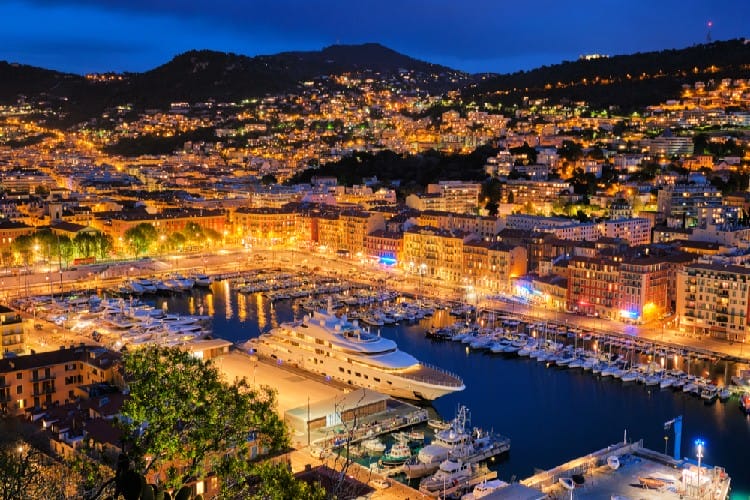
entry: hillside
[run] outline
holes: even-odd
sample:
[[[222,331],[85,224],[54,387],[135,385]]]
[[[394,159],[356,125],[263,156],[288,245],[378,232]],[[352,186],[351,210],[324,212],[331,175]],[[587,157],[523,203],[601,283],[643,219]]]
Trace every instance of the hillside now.
[[[633,110],[674,98],[679,95],[682,84],[691,84],[697,81],[719,80],[725,78],[750,78],[750,45],[741,40],[729,40],[697,45],[686,48],[617,56],[591,60],[568,61],[550,66],[487,78],[464,89],[463,96],[467,100],[498,102],[508,105],[521,103],[523,97],[548,99],[554,103],[569,101],[586,101],[597,107],[617,106],[625,110]]]
[[[130,103],[136,112],[146,108],[164,108],[174,101],[198,102],[213,99],[220,102],[235,101],[296,90],[300,82],[324,75],[347,73],[376,76],[381,80],[404,69],[412,72],[411,85],[438,93],[463,85],[464,102],[500,102],[505,105],[520,104],[524,98],[545,98],[552,102],[587,101],[595,107],[606,108],[614,105],[622,110],[634,110],[678,96],[682,84],[726,78],[750,78],[750,45],[740,40],[730,40],[680,49],[617,56],[595,60],[568,62],[505,75],[476,75],[472,78],[452,69],[411,58],[378,44],[334,45],[318,51],[282,53],[255,57],[205,50],[187,52],[156,68],[142,73],[126,73],[122,79],[96,82],[79,75],[69,74],[23,65],[0,62],[0,104],[15,103],[22,95],[30,102],[43,102],[60,113],[59,125],[70,125],[98,116],[109,107]]]
[[[123,80],[92,82],[79,75],[74,75],[21,65],[0,63],[0,103],[15,103],[21,94],[34,101],[54,101],[68,115],[69,121],[82,120],[98,115],[107,107],[130,102],[137,109],[152,107],[162,108],[175,101],[197,102],[211,99],[227,102],[293,90],[302,81],[325,75],[347,73],[378,73],[382,76],[394,74],[403,69],[422,75],[420,81],[429,89],[446,90],[452,77],[465,76],[449,68],[416,60],[378,44],[371,43],[358,45],[334,45],[319,51],[281,53],[274,55],[250,57],[242,55],[205,50],[187,52],[156,68],[142,73],[128,73]]]

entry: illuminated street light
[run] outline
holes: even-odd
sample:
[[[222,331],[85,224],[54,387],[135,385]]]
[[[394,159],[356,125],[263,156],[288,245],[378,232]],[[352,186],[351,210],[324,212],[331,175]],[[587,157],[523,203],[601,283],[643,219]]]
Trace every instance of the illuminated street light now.
[[[700,497],[701,485],[701,460],[704,456],[703,453],[705,442],[700,439],[695,439],[696,450],[696,454],[698,462],[698,473],[697,477],[698,481],[699,495]]]

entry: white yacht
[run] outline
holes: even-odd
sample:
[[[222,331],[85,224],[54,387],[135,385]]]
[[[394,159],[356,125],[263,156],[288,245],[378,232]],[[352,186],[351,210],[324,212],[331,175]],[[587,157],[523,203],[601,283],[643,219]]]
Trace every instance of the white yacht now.
[[[251,341],[251,346],[261,355],[272,357],[282,363],[289,363],[304,369],[351,385],[370,389],[396,397],[420,400],[431,400],[465,388],[463,381],[458,376],[421,362],[411,355],[399,350],[394,341],[370,333],[359,327],[357,321],[349,322],[345,316],[336,317],[329,306],[328,312],[316,312],[300,321],[283,324]]]

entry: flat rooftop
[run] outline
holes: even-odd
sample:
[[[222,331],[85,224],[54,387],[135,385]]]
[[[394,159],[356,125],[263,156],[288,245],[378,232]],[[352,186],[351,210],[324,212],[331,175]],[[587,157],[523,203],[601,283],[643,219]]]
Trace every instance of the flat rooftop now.
[[[320,380],[312,380],[302,372],[297,373],[287,368],[282,368],[238,351],[231,352],[214,358],[214,362],[227,381],[231,381],[245,377],[250,384],[256,384],[260,386],[269,386],[277,391],[278,412],[282,418],[287,411],[307,405],[331,400],[342,395],[343,391],[336,385],[325,382],[321,376]]]

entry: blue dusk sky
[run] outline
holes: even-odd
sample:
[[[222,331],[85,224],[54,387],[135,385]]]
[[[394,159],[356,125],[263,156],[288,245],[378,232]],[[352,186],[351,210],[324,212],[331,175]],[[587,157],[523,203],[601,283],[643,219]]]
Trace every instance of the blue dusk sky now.
[[[177,54],[193,49],[209,49],[253,56],[284,51],[317,50],[329,45],[377,42],[410,56],[470,72],[509,72],[575,59],[582,54],[598,53],[612,55],[684,47],[707,41],[708,28],[713,41],[747,37],[750,30],[750,0],[459,0],[4,0],[0,0],[3,27],[0,31],[0,59],[75,73],[115,71],[144,71],[165,63]]]

